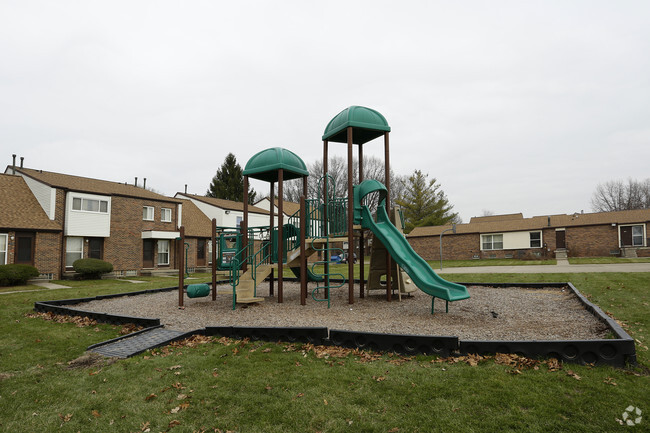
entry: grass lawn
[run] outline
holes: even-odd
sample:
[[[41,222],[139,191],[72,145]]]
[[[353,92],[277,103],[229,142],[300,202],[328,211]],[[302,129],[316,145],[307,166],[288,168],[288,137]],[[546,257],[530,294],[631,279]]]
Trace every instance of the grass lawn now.
[[[650,257],[642,258],[630,258],[608,257],[585,257],[583,258],[569,258],[568,260],[570,264],[611,264],[634,263],[650,263]]]
[[[427,355],[410,358],[387,355],[377,356],[333,350],[326,352],[301,345],[243,342],[214,338],[154,351],[127,360],[74,368],[68,363],[83,355],[88,345],[118,336],[121,327],[101,324],[79,327],[74,323],[58,323],[28,316],[35,301],[71,298],[171,286],[177,282],[172,278],[140,278],[146,283],[136,284],[113,280],[64,282],[73,288],[0,295],[0,430],[14,432],[79,431],[160,432],[228,431],[255,432],[331,432],[346,431],[391,432],[592,431],[632,431],[618,423],[626,407],[633,404],[645,412],[637,431],[645,430],[650,420],[650,359],[648,354],[650,282],[649,273],[598,273],[590,274],[456,274],[449,278],[462,282],[544,282],[571,281],[594,302],[615,317],[637,341],[638,367],[625,369],[564,364],[557,372],[542,363],[535,368],[500,364],[493,360],[440,360]]]

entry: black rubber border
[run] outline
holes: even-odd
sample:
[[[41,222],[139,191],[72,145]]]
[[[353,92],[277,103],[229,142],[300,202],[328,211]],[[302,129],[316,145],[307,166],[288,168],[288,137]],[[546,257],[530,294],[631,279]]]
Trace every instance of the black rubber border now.
[[[509,353],[518,354],[532,358],[544,358],[553,357],[566,362],[584,364],[609,365],[624,368],[627,364],[636,365],[637,361],[634,341],[617,322],[604,313],[599,307],[592,303],[569,282],[567,283],[497,283],[493,284],[485,283],[460,283],[467,285],[489,287],[511,287],[544,288],[550,287],[561,288],[566,288],[572,292],[589,312],[605,324],[617,338],[592,340],[544,340],[522,341],[460,341],[459,353],[464,354],[474,354],[485,355],[499,353]]]
[[[565,362],[623,367],[636,364],[636,354],[634,341],[616,321],[612,319],[583,295],[570,283],[459,283],[466,285],[487,287],[564,288],[571,290],[590,313],[603,322],[617,338],[595,340],[535,341],[463,341],[454,336],[434,336],[390,334],[348,331],[315,327],[250,327],[212,326],[185,333],[174,341],[193,335],[220,335],[233,338],[249,338],[253,340],[299,342],[383,351],[405,354],[435,354],[443,357],[473,353],[483,355],[498,353],[520,354],[532,358],[554,357]],[[63,300],[35,302],[34,311],[88,317],[103,323],[118,324],[132,323],[147,328],[160,326],[160,319],[155,319],[116,315],[73,309],[68,307],[79,303],[125,296],[132,296],[177,290],[173,287]],[[103,342],[89,348],[109,343]],[[131,334],[116,339],[128,338]]]
[[[255,341],[260,340],[274,342],[292,342],[311,343],[315,345],[322,345],[327,344],[328,338],[328,329],[325,327],[247,327],[225,326],[209,326],[205,328],[205,335],[220,335],[226,337],[239,339],[248,338]]]
[[[374,333],[368,332],[358,332],[332,329],[330,332],[330,341],[332,345],[350,348],[365,350],[369,349],[374,351],[393,352],[406,355],[425,354],[433,354],[445,357],[449,356],[458,349],[459,345],[458,337],[452,336],[430,336]]]

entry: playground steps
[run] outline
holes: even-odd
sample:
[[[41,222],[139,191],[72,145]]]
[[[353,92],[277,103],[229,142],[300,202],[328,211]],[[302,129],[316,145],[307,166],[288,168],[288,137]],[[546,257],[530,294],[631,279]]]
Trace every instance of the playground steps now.
[[[255,296],[255,282],[252,278],[252,270],[250,270],[241,275],[236,291],[236,303],[252,303],[265,301],[263,297]],[[257,268],[256,275],[257,281],[262,281],[270,274],[272,270],[276,268],[276,265],[261,265]]]
[[[161,325],[156,327],[148,328],[123,337],[120,337],[90,346],[87,351],[100,354],[107,357],[128,358],[153,348],[163,346],[182,338],[189,333],[185,332],[166,329]]]

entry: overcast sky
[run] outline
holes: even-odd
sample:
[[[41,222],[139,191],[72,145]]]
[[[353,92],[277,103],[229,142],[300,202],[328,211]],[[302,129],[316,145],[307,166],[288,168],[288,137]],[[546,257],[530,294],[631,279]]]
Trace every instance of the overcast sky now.
[[[0,1],[0,161],[10,165],[12,152],[25,157],[26,167],[123,182],[147,177],[147,185],[169,196],[188,185],[188,192],[203,194],[228,152],[233,152],[242,166],[256,153],[268,147],[284,147],[298,154],[307,164],[322,158],[322,132],[331,118],[349,105],[369,106],[383,113],[391,127],[391,166],[397,174],[410,175],[416,168],[436,178],[464,221],[489,211],[495,214],[521,212],[526,216],[591,211],[590,198],[597,184],[613,179],[650,178],[650,1],[636,1],[303,1]],[[383,158],[383,141],[377,140],[364,146],[364,154]],[[330,153],[345,155],[346,145],[332,143]],[[267,184],[253,185],[263,195],[269,193]]]

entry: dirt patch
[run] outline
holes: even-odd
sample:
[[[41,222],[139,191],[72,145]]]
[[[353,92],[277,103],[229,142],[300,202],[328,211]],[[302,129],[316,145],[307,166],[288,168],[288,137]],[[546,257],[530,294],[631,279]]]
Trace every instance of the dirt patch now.
[[[100,368],[105,366],[110,365],[116,362],[117,358],[111,358],[105,357],[99,354],[91,352],[87,352],[79,357],[73,360],[68,362],[68,369],[77,369],[96,368]]]

